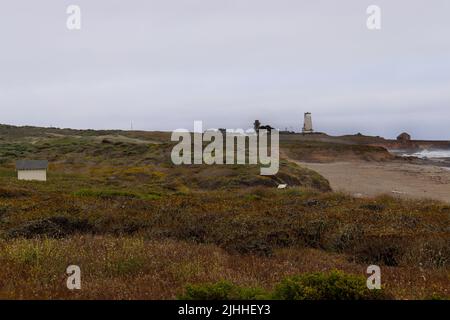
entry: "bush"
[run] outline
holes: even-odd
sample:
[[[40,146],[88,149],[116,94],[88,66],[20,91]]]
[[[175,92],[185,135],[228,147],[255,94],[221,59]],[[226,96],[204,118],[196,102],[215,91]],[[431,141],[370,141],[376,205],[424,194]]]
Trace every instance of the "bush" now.
[[[75,196],[86,197],[94,197],[106,199],[110,199],[118,197],[127,198],[138,198],[138,195],[134,193],[130,192],[113,190],[95,190],[83,189],[74,193]]]
[[[432,237],[423,237],[417,238],[413,241],[409,241],[409,245],[408,252],[406,253],[402,262],[403,265],[411,265],[418,264],[426,268],[448,268],[450,265],[450,243],[448,235],[435,235]],[[1,214],[1,207],[0,212]]]
[[[250,254],[260,256],[271,256],[273,253],[273,246],[264,239],[260,239],[255,235],[251,235],[245,238],[240,238],[236,237],[231,239],[222,245],[224,249],[232,253],[235,252],[244,255]]]
[[[354,258],[356,262],[368,264],[382,264],[388,266],[398,266],[403,258],[406,249],[410,246],[414,239],[410,239],[397,235],[382,235],[380,236],[366,236],[364,240],[355,245],[354,252]]]
[[[211,284],[188,285],[185,290],[184,294],[178,296],[178,299],[183,300],[254,300],[267,298],[267,294],[262,289],[256,288],[251,288],[241,287],[233,284],[227,281],[221,281],[215,284]]]
[[[329,273],[307,273],[286,278],[279,283],[273,292],[266,292],[262,289],[256,288],[241,287],[226,281],[222,281],[214,284],[210,284],[188,285],[183,295],[177,297],[182,300],[267,300],[271,299],[278,300],[361,300],[392,299],[381,290],[368,290],[365,277],[346,274],[339,271],[333,271]]]
[[[55,216],[50,218],[30,221],[25,223],[19,227],[8,230],[7,234],[7,238],[25,238],[29,239],[37,237],[63,238],[76,233],[91,233],[95,231],[93,227],[86,219],[68,218],[59,216]]]
[[[303,226],[299,228],[297,232],[299,239],[303,240],[306,246],[313,248],[319,248],[323,247],[323,240],[326,232],[329,227],[330,223],[323,219],[316,220],[310,221]]]
[[[27,191],[23,190],[15,189],[7,189],[0,187],[0,198],[17,198],[29,195]]]
[[[366,285],[366,279],[363,277],[345,274],[339,271],[333,271],[329,273],[308,273],[301,275],[289,277],[283,280],[276,288],[272,297],[277,300],[370,300],[384,298],[383,292],[380,290],[373,291],[368,289]]]
[[[369,204],[363,205],[362,204],[361,209],[364,209],[377,212],[383,212],[381,211],[385,210],[386,206],[381,204],[371,203]]]

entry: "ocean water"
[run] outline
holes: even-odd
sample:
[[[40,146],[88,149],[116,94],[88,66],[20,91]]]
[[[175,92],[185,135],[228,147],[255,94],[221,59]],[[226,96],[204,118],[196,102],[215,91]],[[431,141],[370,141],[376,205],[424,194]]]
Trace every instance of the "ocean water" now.
[[[401,155],[406,156],[412,156],[424,159],[437,159],[450,158],[450,150],[442,150],[444,149],[438,150],[426,150],[426,149],[418,152],[410,153],[404,153]]]

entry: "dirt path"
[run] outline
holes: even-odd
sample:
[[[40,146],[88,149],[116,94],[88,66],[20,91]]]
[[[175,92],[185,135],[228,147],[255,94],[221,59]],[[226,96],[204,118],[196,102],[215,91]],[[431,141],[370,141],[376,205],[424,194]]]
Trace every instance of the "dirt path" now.
[[[432,165],[422,165],[406,164],[394,162],[377,163],[371,162],[344,162],[320,164],[316,163],[310,163],[296,162],[299,164],[316,171],[328,179],[333,190],[346,192],[358,197],[371,197],[383,194],[387,194],[407,198],[426,198],[444,201],[450,203],[450,170]]]

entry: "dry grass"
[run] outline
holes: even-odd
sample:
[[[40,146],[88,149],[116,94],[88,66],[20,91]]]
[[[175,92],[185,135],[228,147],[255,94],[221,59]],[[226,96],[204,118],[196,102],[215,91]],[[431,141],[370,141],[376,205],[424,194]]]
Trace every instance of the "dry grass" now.
[[[279,191],[258,188],[245,192],[206,192],[167,196],[151,200],[121,197],[111,199],[55,194],[50,196],[36,192],[32,196],[12,192],[18,197],[1,198],[0,225],[4,240],[0,241],[1,284],[3,296],[9,298],[57,298],[172,299],[188,284],[220,281],[224,279],[240,285],[255,286],[269,289],[286,276],[300,273],[336,269],[363,276],[365,268],[371,264],[381,264],[383,281],[389,294],[399,299],[449,297],[449,207],[436,202],[401,201],[386,197],[373,200],[353,199],[343,195],[298,189]],[[67,292],[64,282],[64,270],[70,264],[79,264],[83,271],[83,290],[78,293]]]
[[[227,280],[243,286],[256,286],[270,290],[281,280],[287,276],[315,271],[328,271],[334,269],[339,269],[351,274],[364,275],[365,266],[350,262],[342,255],[330,254],[314,249],[287,249],[277,250],[272,258],[249,255],[242,256],[230,254],[213,245],[204,245],[175,241],[146,241],[140,238],[77,236],[61,240],[48,239],[0,241],[0,259],[2,266],[0,273],[0,298],[15,299],[173,299],[182,292],[186,284],[197,284]],[[382,280],[387,292],[403,299],[428,298],[435,296],[448,296],[448,274],[443,270],[436,272],[414,268],[396,268],[384,267],[382,271]],[[67,289],[65,283],[65,268],[71,264],[80,265],[82,272],[82,290],[73,292]]]

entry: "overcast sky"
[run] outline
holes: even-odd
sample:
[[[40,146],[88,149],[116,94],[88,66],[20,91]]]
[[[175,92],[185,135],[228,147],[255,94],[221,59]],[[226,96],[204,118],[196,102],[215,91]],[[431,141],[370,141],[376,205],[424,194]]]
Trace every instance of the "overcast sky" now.
[[[394,137],[402,131],[410,132],[414,138],[431,139],[450,139],[450,0],[207,0],[38,0],[0,0],[0,123],[80,128],[102,128],[129,129],[132,120],[135,129],[156,130],[192,129],[194,120],[203,120],[205,127],[248,128],[256,118],[275,127],[301,130],[304,112],[312,112],[315,130],[335,135],[361,132],[367,134]],[[72,4],[80,5],[82,16],[81,31],[69,31],[66,27],[66,7]],[[371,31],[366,28],[366,9],[372,3],[382,8],[382,30]]]

